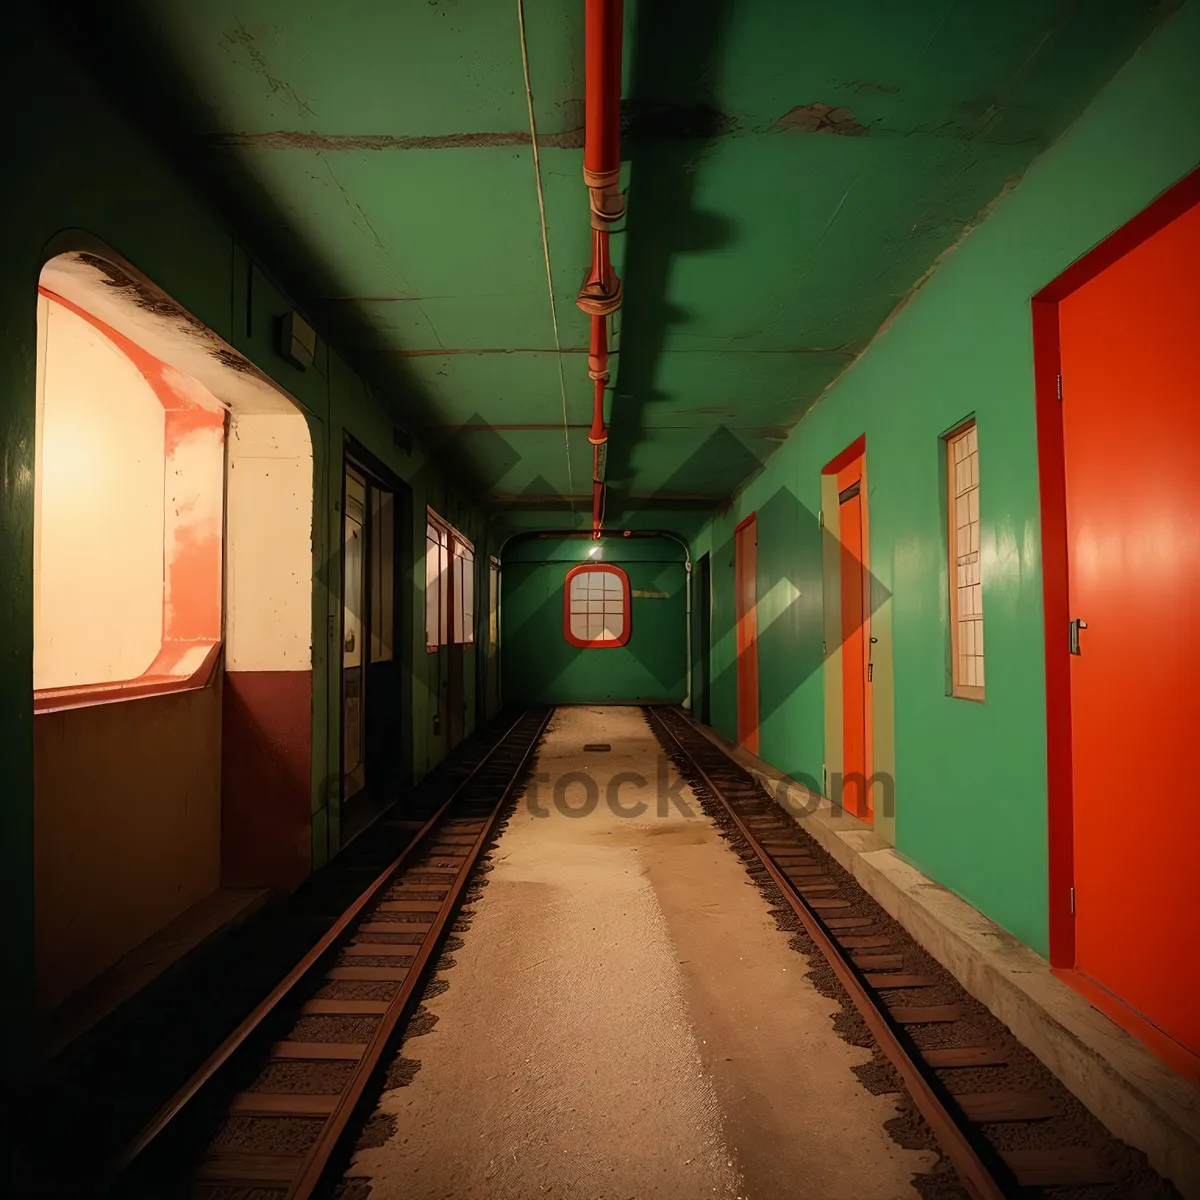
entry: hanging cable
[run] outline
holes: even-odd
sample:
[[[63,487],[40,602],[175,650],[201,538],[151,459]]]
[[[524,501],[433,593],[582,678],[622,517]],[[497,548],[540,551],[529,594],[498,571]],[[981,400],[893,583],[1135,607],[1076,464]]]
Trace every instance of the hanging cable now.
[[[523,0],[517,0],[522,62],[538,202],[542,242],[547,278],[562,404],[563,429],[567,464],[569,497],[573,515],[575,510],[573,478],[571,459],[565,380],[553,282],[539,154],[527,49]]]

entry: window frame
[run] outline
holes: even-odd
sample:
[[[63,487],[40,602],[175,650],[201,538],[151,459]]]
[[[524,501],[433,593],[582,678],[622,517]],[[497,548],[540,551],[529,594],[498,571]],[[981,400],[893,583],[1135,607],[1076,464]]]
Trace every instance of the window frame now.
[[[474,543],[431,508],[426,508],[426,538],[425,625],[427,653],[434,653],[449,645],[472,645],[475,640],[475,602],[476,584]],[[430,528],[438,532],[439,569],[436,579],[439,593],[437,601],[438,623],[437,642],[429,641],[428,601],[429,577],[428,563],[432,540],[429,536]],[[469,555],[472,589],[472,610],[469,622],[463,620],[466,616],[454,584],[454,574],[464,570],[455,565],[459,559],[468,559]]]
[[[450,593],[452,606],[450,636],[454,644],[473,645],[475,640],[475,594],[476,588],[474,548],[471,543],[452,530],[451,553],[450,559],[451,571]],[[467,588],[455,586],[466,579],[470,579],[470,612],[466,608]]]
[[[632,621],[631,602],[632,595],[628,575],[622,568],[614,564],[599,562],[589,562],[577,565],[568,571],[564,581],[563,629],[565,640],[572,646],[579,649],[613,649],[625,646],[630,638]],[[605,639],[580,639],[571,631],[571,585],[574,578],[581,574],[604,572],[617,575],[622,585],[623,626],[620,637]]]
[[[969,416],[942,436],[944,477],[946,490],[947,576],[950,663],[949,668],[950,697],[980,703],[984,702],[986,693],[986,673],[984,684],[965,683],[961,676],[958,564],[958,529],[956,523],[957,504],[954,447],[971,432],[975,431],[976,478],[972,489],[978,498],[980,494],[978,432],[975,416]],[[981,548],[967,552],[976,554],[975,566],[978,571],[979,600],[978,627],[980,635],[983,630]],[[982,648],[977,655],[981,668],[986,660]]]
[[[488,557],[488,636],[487,643],[489,651],[493,651],[499,646],[500,582],[501,561],[494,555]]]
[[[444,563],[449,540],[449,526],[428,509],[426,520],[426,573],[423,593],[425,600],[425,641],[427,653],[436,653],[444,643],[448,588]],[[428,592],[430,587],[429,560],[433,546],[437,547],[438,566],[433,582],[437,590],[436,606],[437,616],[437,627],[434,640],[430,641],[429,604]],[[436,538],[429,537],[431,529],[435,532]]]
[[[137,372],[166,411],[164,462],[168,466],[172,416],[184,429],[195,425],[198,413],[209,415],[199,419],[211,429],[220,428],[220,529],[213,582],[216,599],[216,619],[211,630],[185,637],[173,636],[167,618],[171,586],[176,582],[168,565],[171,537],[178,537],[165,522],[163,532],[162,624],[158,651],[140,675],[122,678],[32,688],[34,714],[202,689],[209,685],[225,647],[226,596],[225,576],[229,418],[225,411],[209,408],[180,394],[165,372],[169,369],[189,380],[196,377],[153,352],[82,303],[44,283],[46,268],[62,254],[43,263],[35,293],[49,321],[51,305],[81,320]],[[43,456],[45,449],[43,422],[49,344],[48,325],[38,334],[35,379],[35,408],[34,471],[35,513],[40,507],[44,475]],[[35,536],[34,588],[35,612],[41,581],[37,540]],[[192,667],[181,670],[181,664],[201,649],[204,653]],[[165,482],[163,501],[167,503]]]

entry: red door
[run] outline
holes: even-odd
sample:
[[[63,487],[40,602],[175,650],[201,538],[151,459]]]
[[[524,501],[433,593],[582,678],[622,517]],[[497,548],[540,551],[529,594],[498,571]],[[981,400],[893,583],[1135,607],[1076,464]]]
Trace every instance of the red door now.
[[[735,598],[737,673],[737,731],[739,744],[757,755],[759,747],[758,674],[756,603],[757,548],[756,518],[752,515],[740,524],[735,531]]]
[[[1143,1020],[1183,1052],[1200,1057],[1200,1006],[1186,980],[1200,956],[1194,827],[1200,806],[1188,763],[1195,741],[1200,655],[1200,361],[1196,349],[1200,320],[1200,208],[1194,206],[1060,301],[1059,310],[1070,618],[1087,623],[1069,660],[1076,969],[1127,1008],[1131,1027]]]
[[[865,821],[872,820],[871,794],[867,784],[871,769],[870,736],[869,657],[869,579],[865,565],[865,527],[864,458],[860,456],[838,472],[839,509],[842,691],[843,703],[843,780],[840,802],[845,810]]]

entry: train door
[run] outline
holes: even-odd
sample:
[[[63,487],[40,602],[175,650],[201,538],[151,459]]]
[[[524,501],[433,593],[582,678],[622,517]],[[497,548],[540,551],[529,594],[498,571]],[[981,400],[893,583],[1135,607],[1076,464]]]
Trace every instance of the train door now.
[[[738,525],[735,531],[735,600],[737,675],[737,732],[739,744],[757,755],[759,747],[759,706],[757,605],[757,541],[756,518],[753,514]]]
[[[467,676],[475,671],[474,644],[474,551],[472,545],[455,530],[451,530],[449,594],[451,609],[450,629],[451,635],[448,647],[448,696],[447,707],[449,742],[451,747],[460,743],[473,723],[470,719],[469,707],[474,697],[474,679]]]
[[[698,559],[693,576],[693,619],[694,623],[692,683],[693,687],[692,708],[694,718],[704,724],[711,724],[710,684],[711,626],[711,557],[706,553]]]
[[[377,801],[391,800],[397,782],[400,692],[395,656],[395,562],[396,528],[394,491],[349,459],[345,464],[343,518],[342,736],[342,797],[345,802],[371,791]],[[343,836],[356,828],[356,822],[343,814]]]
[[[1200,626],[1193,615],[1200,581],[1200,410],[1200,366],[1193,347],[1200,322],[1200,179],[1196,174],[1186,209],[1173,215],[1160,205],[1113,238],[1115,248],[1056,305],[1060,378],[1042,406],[1061,413],[1066,565],[1065,609],[1047,629],[1048,708],[1055,706],[1054,671],[1062,663],[1070,719],[1051,761],[1052,815],[1069,803],[1066,848],[1061,838],[1051,847],[1057,863],[1066,849],[1073,857],[1070,902],[1074,969],[1096,1002],[1189,1076],[1200,1080],[1200,1009],[1181,975],[1200,953],[1200,929],[1194,919],[1200,899],[1191,840],[1177,834],[1195,820],[1195,791],[1186,776],[1186,750],[1195,737],[1195,682],[1200,673]],[[1055,767],[1069,749],[1069,792],[1055,791]],[[1068,879],[1053,880],[1060,912]],[[1054,958],[1062,962],[1064,938],[1058,937]]]
[[[871,744],[870,579],[866,565],[867,523],[864,453],[839,470],[837,477],[839,517],[843,758],[841,803],[844,809],[860,819],[872,820],[872,803],[868,782],[871,772]]]
[[[366,550],[366,480],[359,471],[347,463],[344,478],[343,541],[342,714],[342,799],[347,802],[365,786],[364,663],[364,631],[367,625]]]

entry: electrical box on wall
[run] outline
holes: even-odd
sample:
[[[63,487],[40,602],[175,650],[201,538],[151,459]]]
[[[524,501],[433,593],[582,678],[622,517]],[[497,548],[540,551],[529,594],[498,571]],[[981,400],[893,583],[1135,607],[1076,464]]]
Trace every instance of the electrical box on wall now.
[[[290,310],[282,319],[280,325],[280,351],[283,357],[301,370],[306,370],[313,365],[315,360],[317,337],[316,331],[296,312]]]

